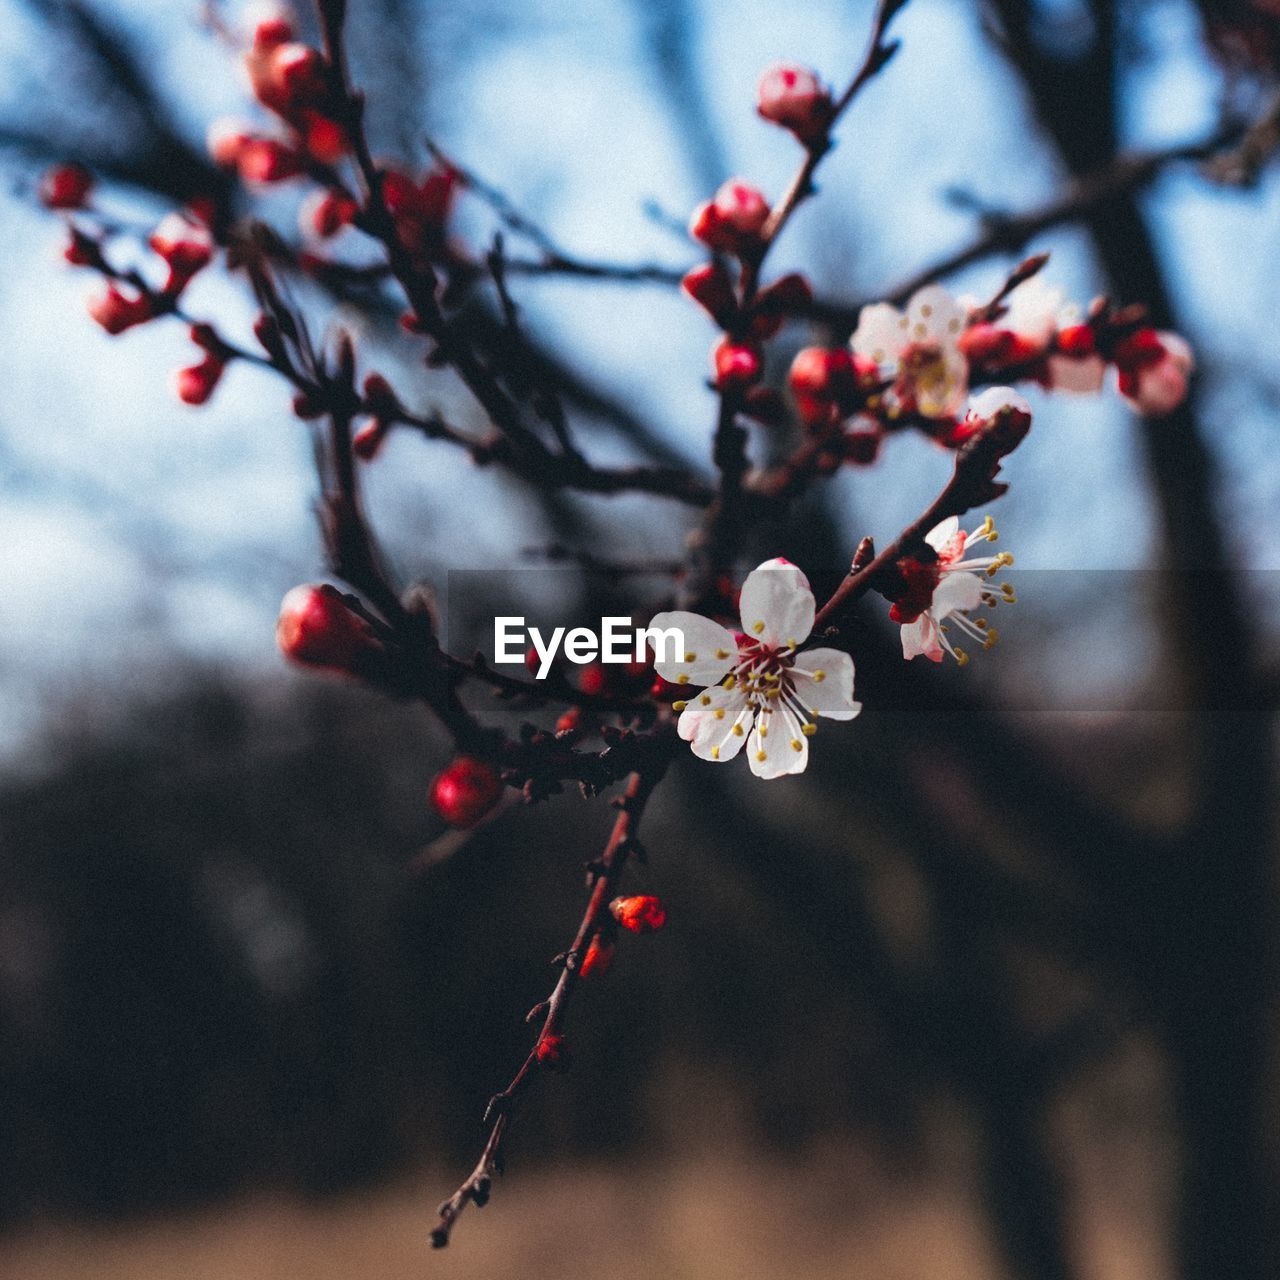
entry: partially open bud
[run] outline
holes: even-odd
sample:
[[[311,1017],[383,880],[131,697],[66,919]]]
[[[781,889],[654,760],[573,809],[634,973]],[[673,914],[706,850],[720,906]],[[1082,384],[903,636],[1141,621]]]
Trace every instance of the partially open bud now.
[[[501,797],[503,785],[495,770],[486,762],[469,756],[459,756],[435,777],[430,788],[429,796],[433,809],[451,825],[460,828],[472,827],[493,810]]]
[[[997,443],[1001,453],[1011,452],[1025,437],[1031,426],[1032,416],[1030,405],[1018,391],[1010,387],[996,386],[988,388],[972,398],[956,437],[958,443],[979,432],[990,435]]]
[[[273,38],[275,32],[267,27],[269,38],[265,41],[256,39],[245,60],[253,93],[260,103],[286,119],[296,117],[302,110],[321,103],[327,91],[325,60],[319,51],[295,40],[279,41]],[[265,29],[260,25],[259,34]]]
[[[659,897],[648,895],[615,898],[610,904],[610,912],[621,927],[637,934],[645,934],[659,931],[666,923],[666,911]]]
[[[713,249],[740,254],[754,246],[770,212],[767,202],[758,189],[737,178],[724,183],[712,200],[701,205],[694,211],[689,228],[691,236]]]
[[[367,657],[379,647],[368,623],[352,610],[339,590],[330,584],[295,586],[283,599],[277,627],[277,643],[282,653],[295,663],[351,674],[356,672]]]
[[[50,209],[72,210],[82,208],[92,191],[93,179],[88,170],[77,164],[60,164],[46,171],[39,184],[39,199],[44,206]]]
[[[812,70],[794,64],[779,64],[767,69],[759,84],[757,94],[757,109],[761,117],[788,129],[806,143],[825,136],[831,121],[833,108],[831,94]]]
[[[252,126],[244,122],[221,117],[212,123],[206,135],[206,144],[210,155],[216,165],[228,169],[237,167],[244,149],[253,139]]]
[[[731,279],[723,266],[718,263],[710,263],[691,269],[680,282],[685,293],[707,311],[720,327],[727,327],[736,313],[737,304]]]
[[[612,965],[616,949],[612,941],[603,939],[598,933],[590,943],[580,963],[579,969],[580,975],[584,978],[605,976]]]
[[[1194,356],[1188,343],[1176,333],[1142,329],[1123,340],[1116,349],[1113,357],[1119,374],[1119,391],[1144,416],[1163,416],[1169,414],[1185,400],[1189,386],[1189,376],[1194,367]]]
[[[758,346],[748,343],[735,342],[726,338],[717,343],[712,352],[714,379],[717,387],[723,390],[732,387],[748,387],[759,381],[763,374],[763,354]]]
[[[154,301],[148,293],[131,297],[123,293],[115,283],[108,283],[105,292],[90,300],[88,307],[89,314],[107,333],[115,336],[130,328],[153,319],[155,315]]]

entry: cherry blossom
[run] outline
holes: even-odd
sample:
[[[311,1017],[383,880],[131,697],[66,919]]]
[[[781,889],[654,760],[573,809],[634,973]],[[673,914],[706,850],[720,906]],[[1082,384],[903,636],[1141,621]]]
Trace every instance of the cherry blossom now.
[[[811,632],[815,614],[814,597],[804,573],[780,557],[766,562],[748,575],[740,594],[741,633],[691,612],[673,611],[657,614],[649,625],[662,630],[679,629],[687,651],[669,659],[662,653],[655,665],[658,675],[681,686],[702,687],[694,698],[673,704],[680,713],[678,732],[700,759],[725,762],[747,746],[749,766],[756,776],[770,778],[802,772],[808,764],[809,738],[816,732],[815,716],[847,721],[857,715],[862,705],[853,699],[854,665],[848,654],[827,647],[798,651]]]
[[[1128,337],[1116,350],[1115,361],[1118,370],[1120,394],[1140,413],[1147,416],[1162,416],[1170,413],[1182,403],[1188,392],[1189,376],[1194,367],[1194,358],[1190,345],[1177,333],[1144,329]]]
[[[885,378],[894,378],[893,394],[900,412],[914,412],[928,418],[952,418],[963,405],[967,391],[968,361],[958,345],[967,321],[967,309],[942,286],[935,284],[920,289],[911,298],[904,313],[886,302],[863,307],[851,343],[854,353],[872,360]]]
[[[953,516],[934,527],[924,538],[936,559],[910,558],[898,562],[905,589],[889,611],[892,619],[901,624],[902,653],[907,661],[922,655],[937,663],[948,653],[962,666],[969,662],[967,651],[953,644],[948,632],[952,626],[988,650],[998,641],[998,632],[983,618],[971,618],[968,613],[982,605],[994,608],[999,602],[1014,603],[1017,598],[1010,583],[993,588],[986,580],[1014,562],[1008,553],[972,556],[969,552],[980,543],[997,541],[998,533],[989,515],[977,529],[967,533],[960,531],[958,517]]]

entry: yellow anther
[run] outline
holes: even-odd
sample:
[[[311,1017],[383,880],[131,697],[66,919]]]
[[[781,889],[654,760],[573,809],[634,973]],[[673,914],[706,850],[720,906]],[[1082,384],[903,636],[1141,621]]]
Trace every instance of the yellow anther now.
[[[757,761],[762,762],[766,761],[767,757],[766,753],[763,749],[756,752],[756,757]]]
[[[741,724],[735,723],[732,727],[732,731],[734,735],[740,737],[744,735],[744,730]]]
[[[803,750],[803,745],[801,741],[797,739],[792,739],[790,744],[793,749],[797,751]]]
[[[816,684],[825,680],[826,671],[819,669],[812,672],[812,677]]]
[[[731,655],[727,651],[717,648],[715,655],[718,660],[722,660],[727,658]]]
[[[793,639],[789,639],[785,642],[787,648],[793,652],[797,647],[797,642]]]
[[[725,716],[725,710],[722,708],[717,708],[713,714],[715,719],[722,720]]]
[[[768,734],[768,730],[767,726],[763,725],[759,729],[759,736],[761,739],[766,738]]]
[[[710,705],[712,700],[709,695],[704,693],[699,700],[702,706],[706,706]]]
[[[765,697],[770,700],[777,700],[781,695],[781,688],[777,687],[773,687],[765,691]]]
[[[675,701],[672,705],[673,711],[677,712],[683,712],[688,705],[686,701]]]
[[[686,652],[684,656],[684,661],[687,663],[693,663],[696,659],[696,654],[692,652]]]
[[[1002,598],[1009,603],[1015,603],[1017,599],[1015,591],[1010,583],[1001,584],[1000,590]]]
[[[718,760],[720,756],[720,750],[719,746],[712,746],[710,753],[712,760]]]
[[[689,675],[686,673],[682,673],[676,678],[676,683],[682,685],[689,683]]]
[[[731,690],[737,685],[737,677],[731,674],[723,681],[723,687],[727,690]]]
[[[752,628],[753,633],[758,635],[763,633],[766,625],[765,621],[761,620],[755,623]]]
[[[982,630],[988,629],[989,625],[988,620],[984,618],[973,619],[973,625]]]
[[[801,730],[802,734],[807,737],[816,733],[817,728],[816,724],[807,723],[801,726]]]
[[[956,647],[953,651],[958,665],[965,666],[969,661],[969,655],[962,649]]]

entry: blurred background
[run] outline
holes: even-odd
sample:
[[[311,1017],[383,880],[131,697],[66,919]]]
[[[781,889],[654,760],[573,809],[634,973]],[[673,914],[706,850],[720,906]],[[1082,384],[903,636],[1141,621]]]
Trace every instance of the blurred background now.
[[[450,745],[421,710],[285,669],[272,639],[280,595],[322,571],[311,443],[279,381],[238,363],[203,410],[178,403],[169,376],[192,356],[182,325],[153,324],[110,339],[84,313],[95,282],[61,263],[62,231],[32,195],[49,162],[78,159],[102,177],[102,207],[144,224],[197,193],[240,201],[204,157],[209,122],[252,113],[239,61],[209,19],[244,27],[242,9],[137,0],[0,0],[0,386],[0,1272],[17,1277],[641,1276],[1075,1280],[1265,1280],[1280,1273],[1274,773],[1280,502],[1280,183],[1260,121],[1276,118],[1280,9],[1269,1],[913,0],[895,24],[902,52],[858,101],[773,266],[805,270],[823,295],[870,300],[985,233],[1151,151],[1160,157],[1113,194],[1019,244],[1012,234],[948,281],[985,298],[1024,250],[1053,250],[1046,277],[1082,301],[1103,290],[1187,334],[1200,359],[1194,402],[1164,421],[1138,421],[1114,397],[1035,399],[1037,428],[1005,468],[1014,488],[996,512],[1021,596],[999,649],[959,672],[904,668],[881,604],[860,622],[860,721],[828,730],[804,778],[771,784],[682,759],[645,818],[651,862],[630,880],[667,900],[669,929],[625,948],[606,982],[582,989],[573,1015],[575,1070],[537,1090],[521,1115],[492,1207],[466,1215],[447,1254],[427,1257],[434,1206],[475,1162],[484,1105],[528,1049],[523,1021],[581,913],[581,865],[604,841],[610,811],[569,794],[446,842],[424,796]],[[697,257],[677,224],[729,175],[779,192],[795,167],[795,142],[753,115],[758,73],[777,58],[806,62],[841,84],[860,57],[872,12],[865,0],[583,0],[579,4],[370,0],[351,5],[353,57],[377,151],[424,167],[429,136],[579,256],[684,268]],[[563,542],[633,561],[678,561],[693,514],[660,499],[533,495],[442,445],[403,432],[366,471],[372,518],[398,571],[446,598],[454,651],[481,644],[494,609],[590,620],[617,608],[619,584],[594,574],[540,571],[526,549]],[[704,383],[710,325],[668,285],[517,279],[516,299],[593,458],[682,461],[706,475],[715,401]],[[924,439],[891,438],[878,472],[848,471],[816,490],[761,547],[833,582],[863,533],[887,541],[931,500],[950,463]],[[408,400],[479,433],[484,423],[446,374],[424,371],[387,301],[347,302],[303,290],[318,326],[344,324]],[[189,308],[243,338],[255,314],[242,282],[213,271],[191,288]],[[454,233],[482,250],[496,229],[492,209],[464,195]],[[286,185],[254,203],[294,240],[300,191]],[[1231,163],[1210,174],[1171,153],[1223,138]],[[509,569],[492,601],[453,570]],[[777,345],[776,380],[807,335],[794,325]],[[783,437],[751,441],[757,461],[787,447]],[[622,586],[657,603],[661,576]]]

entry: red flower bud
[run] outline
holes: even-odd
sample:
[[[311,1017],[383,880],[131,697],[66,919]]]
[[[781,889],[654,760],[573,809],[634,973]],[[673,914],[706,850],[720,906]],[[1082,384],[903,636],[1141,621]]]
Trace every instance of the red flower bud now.
[[[501,797],[503,785],[497,774],[489,764],[473,757],[459,756],[435,777],[429,791],[430,802],[437,813],[451,825],[460,828],[472,827],[493,810]]]
[[[349,149],[346,134],[337,122],[317,111],[307,111],[303,117],[302,134],[306,151],[317,160],[327,164],[337,164]]]
[[[756,300],[755,309],[758,317],[775,317],[782,318],[802,312],[813,300],[813,291],[805,277],[797,273],[788,273],[760,292]]]
[[[390,432],[392,424],[384,419],[374,418],[359,429],[352,438],[352,450],[356,457],[366,462],[372,461],[380,451]]]
[[[852,403],[859,390],[860,374],[857,359],[847,347],[807,347],[798,352],[793,361],[788,376],[788,382],[801,417],[811,425],[831,419],[836,406]]]
[[[648,895],[615,898],[610,904],[610,912],[620,926],[635,934],[645,934],[658,931],[665,925],[666,919],[665,907],[659,897]]]
[[[555,729],[557,734],[575,731],[582,727],[583,715],[580,707],[575,706],[569,708],[557,718]]]
[[[264,50],[294,39],[294,30],[290,21],[283,13],[273,13],[260,19],[255,26],[252,41],[255,48]]]
[[[597,934],[591,941],[581,961],[579,969],[580,975],[584,978],[605,976],[612,965],[616,949],[612,941],[603,939]]]
[[[714,377],[717,387],[724,389],[731,387],[747,387],[759,381],[763,374],[763,354],[757,346],[747,343],[738,343],[726,338],[717,343],[712,352]]]
[[[351,609],[341,593],[331,584],[297,586],[287,593],[282,602],[277,628],[277,643],[283,654],[295,663],[352,674],[360,667],[365,657],[377,648],[377,643],[368,624]]]
[[[287,119],[294,118],[307,108],[315,106],[323,100],[327,90],[326,63],[319,51],[294,40],[280,42],[255,43],[245,60],[253,93],[264,106]]]
[[[557,1035],[545,1035],[540,1038],[535,1047],[534,1054],[536,1060],[541,1066],[553,1070],[564,1071],[568,1066],[568,1053],[565,1037]]]
[[[82,209],[92,190],[94,180],[88,170],[77,164],[61,164],[51,168],[42,176],[39,186],[39,199],[48,209]]]
[[[97,242],[78,228],[71,225],[69,239],[63,255],[67,262],[76,266],[85,266],[97,264],[101,257],[101,251]]]
[[[601,696],[607,694],[609,690],[609,676],[603,665],[595,662],[584,667],[579,675],[578,684],[581,691],[585,694],[592,696]]]
[[[350,224],[358,211],[358,202],[335,191],[316,192],[304,202],[300,216],[301,228],[304,234],[312,234],[326,239],[336,234],[341,228]]]
[[[736,179],[723,184],[712,201],[699,205],[692,216],[689,229],[691,236],[713,249],[740,254],[753,246],[769,215],[769,206],[758,188]]]
[[[170,280],[166,289],[173,291],[185,285],[193,276],[210,262],[213,251],[213,240],[208,228],[176,213],[165,217],[152,234],[147,243],[170,267]]]
[[[788,129],[803,141],[813,141],[825,135],[830,124],[833,110],[831,94],[812,70],[796,65],[780,64],[767,69],[759,83],[757,94],[757,110],[761,117]]]
[[[237,153],[236,160],[241,177],[247,182],[259,184],[269,184],[289,179],[298,175],[303,171],[302,159],[297,152],[285,144],[275,139],[251,137],[244,140]]]
[[[233,168],[238,166],[242,152],[253,139],[251,127],[232,120],[218,119],[209,128],[206,141],[207,148],[215,164],[222,168]]]
[[[1092,327],[1086,323],[1064,327],[1057,332],[1056,343],[1057,348],[1062,354],[1074,357],[1083,357],[1094,353],[1096,349],[1096,338]]]
[[[210,399],[225,369],[225,363],[210,355],[196,365],[177,370],[174,380],[174,388],[178,398],[187,404],[194,406],[203,405]]]
[[[153,298],[148,294],[141,294],[135,297],[126,296],[115,283],[109,283],[104,293],[91,300],[88,305],[89,314],[107,333],[115,336],[134,326],[144,323],[154,318],[155,311]]]
[[[692,268],[683,278],[681,286],[685,293],[707,311],[720,327],[727,328],[736,313],[737,307],[732,282],[726,269],[717,262]]]

